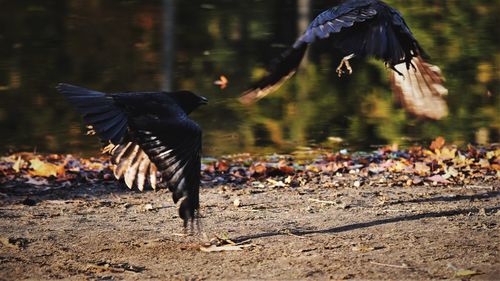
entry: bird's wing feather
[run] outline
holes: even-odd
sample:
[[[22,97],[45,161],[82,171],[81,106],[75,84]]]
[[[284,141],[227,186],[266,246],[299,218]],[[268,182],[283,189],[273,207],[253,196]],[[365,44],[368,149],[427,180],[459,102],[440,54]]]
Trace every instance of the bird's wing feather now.
[[[411,62],[413,67],[407,68],[404,63],[395,66],[396,70],[401,72],[401,76],[392,70],[390,74],[391,84],[395,97],[408,112],[414,115],[437,120],[446,116],[448,112],[447,104],[443,97],[449,92],[443,85],[444,79],[439,68],[437,66],[426,63],[421,57],[414,57]]]
[[[158,170],[161,175],[160,187],[165,186],[169,188],[175,203],[180,202],[179,215],[186,221],[195,217],[195,214],[199,207],[199,193],[201,157],[200,159],[201,150],[202,132],[197,124],[187,118],[181,118],[173,119],[171,118],[167,120],[134,120],[137,124],[137,129],[134,133],[134,137],[141,149]],[[137,167],[141,167],[140,163]]]
[[[83,116],[84,122],[88,125],[92,126],[99,136],[102,139],[107,142],[109,141],[115,144],[119,144],[122,140],[127,130],[128,125],[126,116],[123,110],[115,105],[113,98],[104,93],[68,84],[61,83],[55,88],[60,92],[70,101]]]
[[[131,190],[135,185],[139,190],[143,191],[147,181],[153,189],[156,189],[157,176],[156,173],[157,169],[155,164],[151,162],[148,155],[143,150],[137,142],[128,142],[123,144],[107,146],[104,150],[104,152],[109,152],[112,156],[112,162],[114,165],[113,169],[114,175],[117,179],[124,178],[126,184]]]
[[[277,90],[280,86],[294,74],[302,59],[307,48],[307,44],[302,44],[301,46],[289,48],[270,64],[271,66],[266,75],[255,83],[246,91],[240,96],[239,100],[244,104],[250,104]]]
[[[364,5],[342,7],[338,9],[330,9],[325,11],[316,17],[311,23],[307,29],[299,39],[295,42],[294,46],[303,43],[309,44],[318,39],[324,39],[330,37],[332,34],[340,32],[344,28],[353,26],[356,22],[363,22],[372,18],[377,14],[377,10],[370,8],[369,3]]]

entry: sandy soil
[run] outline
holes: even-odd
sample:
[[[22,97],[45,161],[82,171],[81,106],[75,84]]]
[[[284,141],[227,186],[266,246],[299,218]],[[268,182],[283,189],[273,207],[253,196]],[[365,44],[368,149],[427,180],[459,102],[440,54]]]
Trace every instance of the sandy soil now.
[[[417,280],[459,278],[478,280],[500,279],[499,243],[500,239],[500,181],[495,180],[466,186],[436,187],[372,187],[368,186],[329,188],[313,185],[298,188],[242,187],[218,186],[202,189],[202,232],[188,237],[182,236],[181,223],[167,191],[138,193],[117,184],[69,186],[57,189],[23,186],[0,188],[0,280],[34,279],[105,280],[141,280],[148,279],[183,280],[258,279],[273,280],[308,279],[312,280],[333,279],[411,279]],[[216,236],[226,237],[242,245],[242,251],[206,252],[200,251],[199,246]]]

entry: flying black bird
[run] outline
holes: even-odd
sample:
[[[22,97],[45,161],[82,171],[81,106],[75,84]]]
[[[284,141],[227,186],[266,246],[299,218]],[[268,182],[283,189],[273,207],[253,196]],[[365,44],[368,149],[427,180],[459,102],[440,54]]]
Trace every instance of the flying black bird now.
[[[334,51],[344,57],[336,70],[339,77],[344,73],[344,66],[349,74],[353,72],[348,60],[356,58],[374,57],[384,62],[388,68],[392,69],[391,74],[392,87],[395,95],[408,111],[418,116],[423,116],[434,119],[439,119],[447,115],[447,107],[442,95],[447,95],[447,89],[442,85],[444,80],[441,75],[439,68],[424,62],[423,57],[428,57],[422,48],[414,37],[402,16],[398,11],[381,1],[375,0],[348,0],[319,14],[310,24],[305,32],[297,39],[293,45],[272,62],[268,74],[258,81],[239,98],[242,103],[250,103],[261,98],[274,91],[296,72],[309,44],[317,40],[328,39],[333,43]]]
[[[199,126],[186,116],[199,106],[207,103],[207,99],[187,91],[169,92],[157,92],[119,93],[107,94],[68,84],[59,84],[56,89],[66,96],[69,100],[83,116],[84,122],[108,145],[104,147],[103,152],[111,154],[114,167],[114,174],[117,179],[124,177],[126,185],[131,188],[135,185],[139,190],[143,190],[147,179],[150,185],[154,190],[158,187],[168,187],[172,193],[174,203],[180,202],[179,215],[184,221],[184,226],[197,217],[199,206],[200,160],[202,132]],[[157,182],[157,170],[162,175]]]

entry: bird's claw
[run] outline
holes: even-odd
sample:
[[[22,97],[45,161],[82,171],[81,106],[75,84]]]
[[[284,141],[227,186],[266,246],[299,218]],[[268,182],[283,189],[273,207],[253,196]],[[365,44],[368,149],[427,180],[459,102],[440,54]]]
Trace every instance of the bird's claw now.
[[[195,217],[184,221],[183,226],[183,233],[188,236],[194,235],[197,234],[202,233],[201,218],[198,213],[197,215],[196,213]]]
[[[336,72],[339,78],[340,77],[342,76],[344,72],[343,67],[345,66],[346,69],[348,74],[351,75],[353,71],[351,66],[350,65],[349,60],[345,58],[344,57],[341,61],[340,65],[337,67]]]

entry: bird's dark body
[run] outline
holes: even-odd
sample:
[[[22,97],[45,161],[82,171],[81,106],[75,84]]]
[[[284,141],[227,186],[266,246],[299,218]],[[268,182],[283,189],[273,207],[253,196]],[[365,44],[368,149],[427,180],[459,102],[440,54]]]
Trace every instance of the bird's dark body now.
[[[107,151],[111,153],[114,164],[116,164],[115,175],[118,178],[124,177],[128,186],[137,185],[141,191],[147,177],[152,186],[156,189],[156,171],[160,172],[161,176],[160,187],[168,187],[172,192],[173,199],[176,203],[182,199],[179,210],[179,214],[186,224],[189,219],[193,220],[199,207],[200,161],[202,131],[196,123],[189,119],[187,115],[200,105],[206,103],[206,99],[187,91],[171,92],[151,92],[119,93],[107,94],[67,84],[61,84],[56,88],[64,94],[83,116],[85,123],[91,126],[104,142],[112,144]]]

